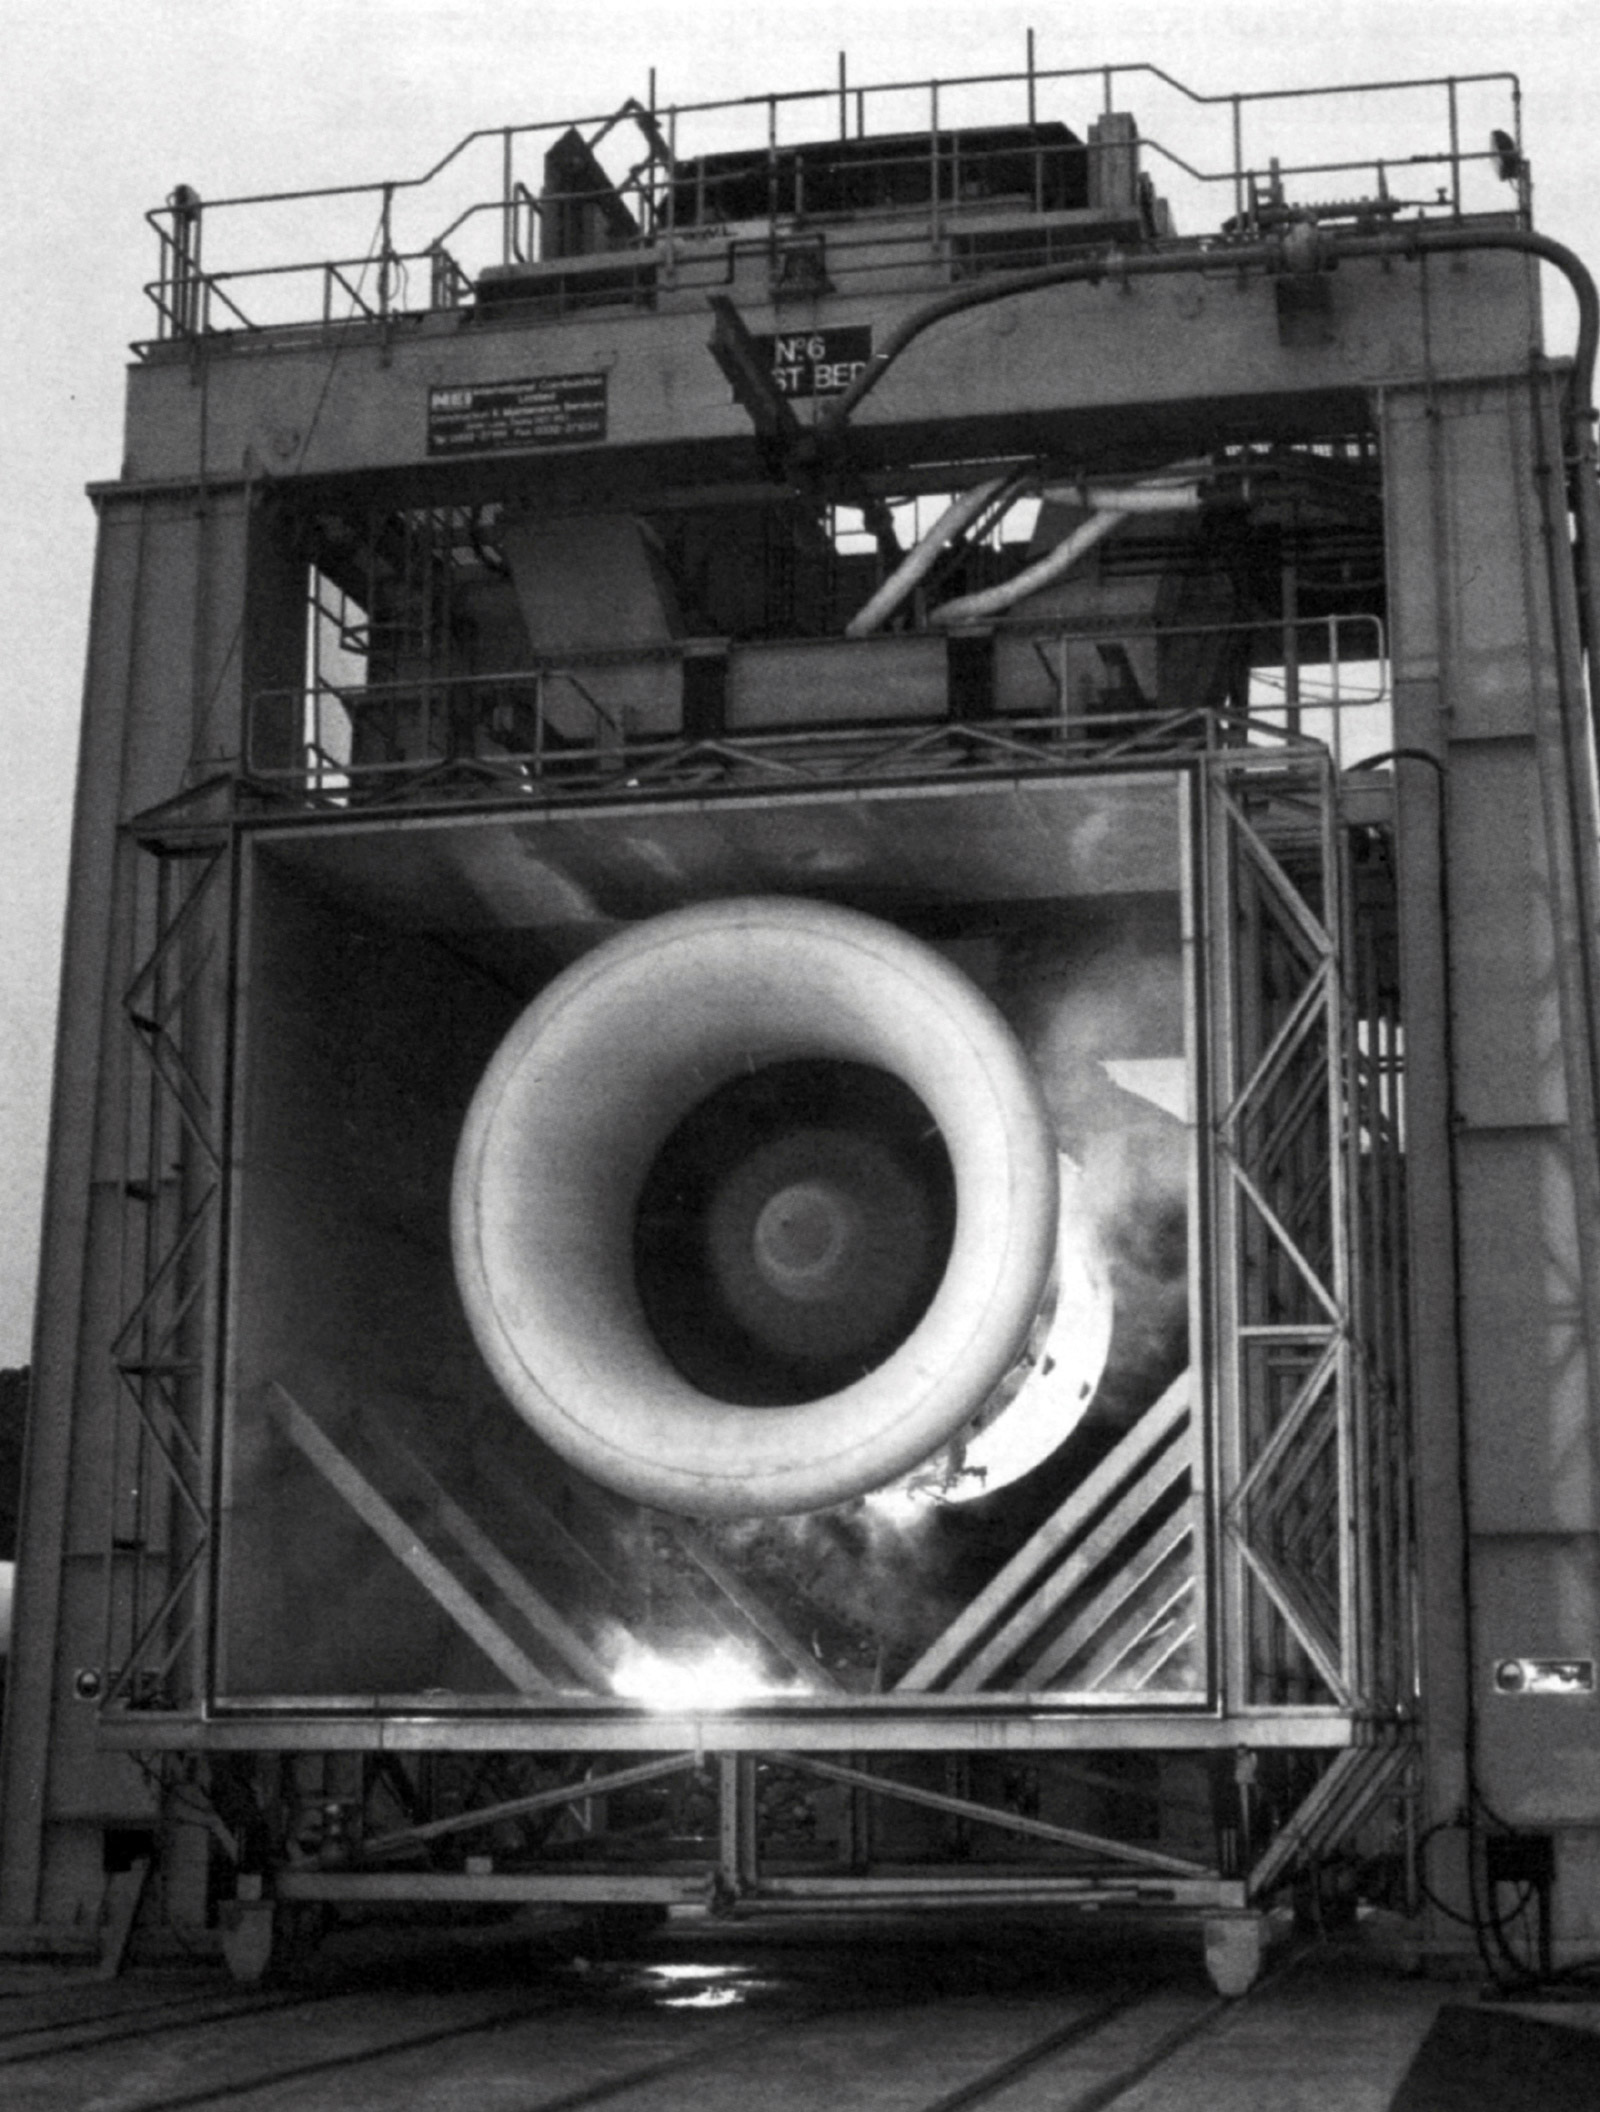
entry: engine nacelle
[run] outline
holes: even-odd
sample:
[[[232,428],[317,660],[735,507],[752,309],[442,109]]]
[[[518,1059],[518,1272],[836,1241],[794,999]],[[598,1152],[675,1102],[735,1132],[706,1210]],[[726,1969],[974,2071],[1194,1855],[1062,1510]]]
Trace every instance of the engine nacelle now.
[[[475,1338],[506,1397],[551,1448],[598,1482],[645,1503],[706,1518],[811,1511],[879,1487],[924,1461],[978,1413],[1024,1359],[1050,1285],[1058,1234],[1057,1142],[1030,1063],[989,999],[938,954],[882,920],[808,900],[756,897],[720,901],[660,915],[602,944],[554,980],[522,1015],[488,1067],[470,1107],[455,1165],[452,1230],[457,1278]]]

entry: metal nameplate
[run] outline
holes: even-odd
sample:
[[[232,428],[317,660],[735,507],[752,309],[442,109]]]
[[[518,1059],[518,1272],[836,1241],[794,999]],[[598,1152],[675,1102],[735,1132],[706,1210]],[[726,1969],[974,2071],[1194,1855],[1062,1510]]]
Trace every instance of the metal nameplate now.
[[[608,376],[604,371],[532,377],[479,384],[437,386],[429,389],[427,448],[431,456],[528,449],[606,439],[608,418]]]
[[[770,359],[774,381],[780,395],[791,398],[807,398],[844,393],[863,370],[872,356],[872,326],[849,326],[757,336],[754,341]]]

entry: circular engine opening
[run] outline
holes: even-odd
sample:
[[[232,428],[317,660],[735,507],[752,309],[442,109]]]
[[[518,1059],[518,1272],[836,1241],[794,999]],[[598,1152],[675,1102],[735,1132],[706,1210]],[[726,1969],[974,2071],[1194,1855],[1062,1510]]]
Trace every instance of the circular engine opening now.
[[[676,1369],[702,1393],[735,1406],[787,1406],[813,1401],[844,1389],[884,1362],[914,1331],[936,1295],[951,1253],[956,1215],[956,1179],[943,1137],[924,1103],[903,1081],[877,1067],[839,1060],[794,1060],[767,1066],[719,1088],[692,1110],[662,1145],[643,1183],[633,1228],[635,1282],[651,1331]]]
[[[1049,1111],[1026,1053],[982,991],[940,955],[891,925],[832,904],[749,896],[669,911],[609,938],[557,976],[521,1015],[479,1083],[463,1129],[453,1185],[452,1240],[464,1306],[487,1363],[515,1409],[570,1463],[621,1495],[693,1516],[735,1518],[815,1510],[883,1486],[948,1442],[1026,1358],[1050,1284],[1061,1190]]]

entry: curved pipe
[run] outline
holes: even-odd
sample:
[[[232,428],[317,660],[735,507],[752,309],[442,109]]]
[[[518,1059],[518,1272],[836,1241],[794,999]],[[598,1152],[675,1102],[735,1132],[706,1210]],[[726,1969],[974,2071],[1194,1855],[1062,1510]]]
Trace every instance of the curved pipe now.
[[[1068,283],[1227,270],[1283,271],[1287,264],[1282,239],[1193,251],[1140,254],[1109,252],[965,286],[907,317],[891,333],[848,389],[828,404],[815,429],[820,436],[842,431],[859,405],[915,339],[948,316],[1017,295]],[[1536,257],[1560,270],[1573,288],[1579,307],[1579,333],[1574,359],[1574,415],[1592,414],[1596,353],[1600,340],[1600,295],[1586,266],[1569,247],[1528,229],[1416,229],[1403,234],[1350,237],[1325,230],[1328,260],[1377,258],[1404,259],[1430,254],[1502,249]]]
[[[1122,524],[1124,512],[1097,511],[1043,557],[1014,578],[999,585],[943,603],[930,613],[930,621],[943,626],[979,621],[1004,610],[1038,592],[1071,570],[1087,553]]]
[[[1069,572],[1088,552],[1132,515],[1194,511],[1200,506],[1197,484],[1173,485],[1154,482],[1117,491],[1109,490],[1067,494],[1068,502],[1087,505],[1091,516],[1058,545],[1009,581],[944,603],[930,613],[930,621],[943,626],[982,621],[1027,599]]]
[[[552,982],[515,1025],[479,1083],[458,1150],[451,1209],[455,1268],[467,1316],[487,1363],[512,1406],[554,1450],[596,1480],[644,1503],[697,1516],[733,1517],[813,1511],[884,1485],[947,1443],[1024,1358],[1055,1264],[1060,1206],[1056,1138],[1032,1067],[998,1013],[967,976],[892,925],[838,906],[779,897],[717,901],[651,918],[596,948]],[[702,1392],[669,1359],[648,1323],[635,1269],[635,1224],[642,1189],[663,1145],[687,1115],[729,1081],[791,1060],[872,1065],[907,1085],[942,1133],[957,1197],[951,1243],[933,1299],[909,1334],[860,1377],[821,1397],[752,1409]]]
[[[846,627],[845,637],[856,639],[873,635],[927,575],[949,543],[1012,485],[1020,489],[1026,478],[1016,473],[993,479],[957,497],[899,567],[877,590]]]

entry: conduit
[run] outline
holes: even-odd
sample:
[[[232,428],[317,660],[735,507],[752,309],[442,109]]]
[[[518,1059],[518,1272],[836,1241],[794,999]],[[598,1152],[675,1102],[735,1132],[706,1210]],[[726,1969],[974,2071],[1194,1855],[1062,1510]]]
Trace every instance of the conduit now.
[[[1198,482],[1174,483],[1155,478],[1120,489],[1094,488],[1046,488],[1042,497],[1060,503],[1085,507],[1096,513],[1107,512],[1123,515],[1197,511],[1201,502]]]
[[[930,620],[942,626],[981,621],[1036,593],[1072,569],[1091,550],[1122,524],[1124,513],[1108,511],[1094,513],[1045,556],[1011,580],[997,586],[948,601],[930,613]]]
[[[1022,474],[1014,473],[987,481],[957,497],[886,582],[882,584],[847,626],[845,635],[852,639],[864,638],[878,631],[934,566],[943,552],[992,502],[998,501],[1010,486],[1018,497],[1027,479]]]
[[[1088,505],[1091,516],[1054,548],[1014,578],[999,585],[946,602],[930,613],[930,621],[943,626],[981,621],[1005,611],[1058,580],[1131,515],[1197,510],[1200,503],[1198,485],[1164,485],[1154,481],[1120,491],[1068,492],[1068,501]]]
[[[1075,282],[1126,281],[1141,277],[1259,271],[1277,274],[1297,268],[1295,253],[1282,238],[1193,250],[1126,253],[1115,249],[1027,272],[1002,275],[962,287],[907,317],[890,334],[849,388],[828,403],[814,430],[821,442],[840,433],[863,401],[917,336],[949,316],[1017,295]],[[1527,229],[1449,229],[1419,227],[1402,234],[1347,236],[1321,229],[1327,269],[1344,260],[1413,260],[1429,254],[1459,254],[1482,250],[1509,250],[1551,263],[1567,278],[1579,304],[1579,330],[1575,356],[1573,411],[1579,416],[1592,411],[1596,352],[1600,339],[1600,292],[1582,260],[1565,245]]]

